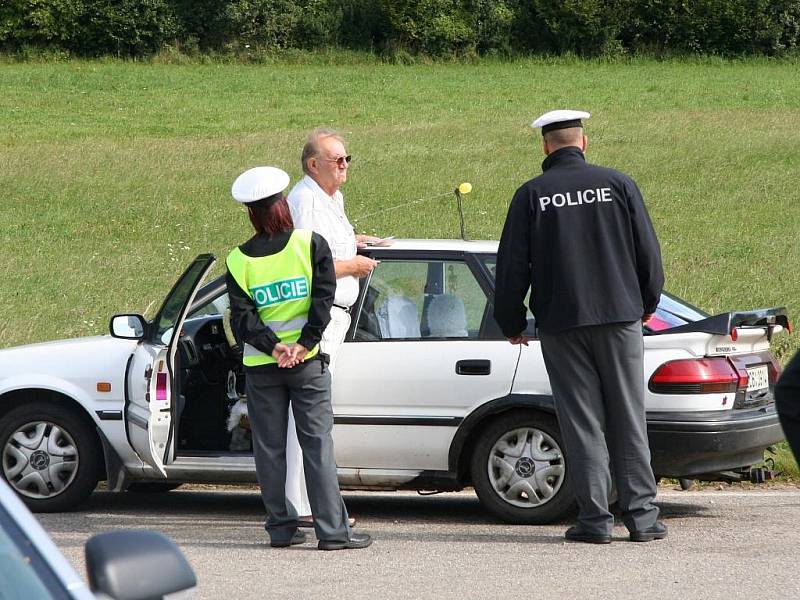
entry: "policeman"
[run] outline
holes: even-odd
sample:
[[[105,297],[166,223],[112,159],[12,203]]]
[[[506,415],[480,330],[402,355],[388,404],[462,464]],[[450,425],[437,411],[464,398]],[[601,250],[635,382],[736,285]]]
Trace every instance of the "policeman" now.
[[[266,529],[273,547],[284,547],[305,542],[306,535],[298,529],[298,515],[285,496],[287,426],[290,401],[305,465],[306,478],[319,550],[364,548],[371,544],[371,536],[351,534],[347,511],[339,491],[332,436],[333,416],[330,398],[330,374],[317,346],[328,322],[336,284],[333,262],[329,247],[322,237],[308,230],[294,229],[284,192],[289,183],[289,176],[282,170],[272,167],[258,167],[245,172],[237,178],[232,187],[233,198],[245,204],[256,235],[230,253],[226,262],[228,270],[226,280],[231,306],[231,326],[243,349],[249,419],[251,423],[256,470],[267,515]]]
[[[623,519],[631,541],[649,541],[666,537],[667,527],[657,519],[659,512],[654,503],[656,484],[651,466],[644,407],[642,322],[655,312],[664,283],[658,240],[636,184],[620,172],[586,163],[584,155],[587,145],[582,122],[590,113],[556,109],[534,120],[532,127],[542,129],[544,154],[543,173],[520,187],[513,197],[501,238],[497,260],[494,316],[511,343],[527,345],[525,297],[531,288],[530,308],[534,316],[569,464],[568,476],[579,506],[578,524],[566,530],[566,540],[594,543],[610,543],[614,519],[607,506],[611,482],[609,458],[613,469]]]

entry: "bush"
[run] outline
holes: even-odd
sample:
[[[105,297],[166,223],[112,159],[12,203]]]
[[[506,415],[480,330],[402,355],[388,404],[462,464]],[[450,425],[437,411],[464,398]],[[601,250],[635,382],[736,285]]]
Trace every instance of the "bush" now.
[[[0,50],[19,53],[66,52],[87,56],[109,55],[139,56],[174,50],[239,56],[247,45],[262,52],[335,47],[378,51],[406,61],[426,56],[437,57],[532,53],[591,55],[618,55],[628,53],[741,55],[746,54],[788,55],[800,47],[800,0],[515,0],[4,0],[0,6]]]
[[[476,49],[479,54],[509,54],[513,53],[512,40],[513,28],[519,14],[517,5],[508,2],[492,0],[468,0],[467,5],[468,12],[472,15],[475,34]]]
[[[612,46],[621,28],[622,15],[620,14],[621,2],[614,0],[606,2],[599,0],[566,0],[562,2],[553,2],[549,0],[531,0],[521,12],[516,33],[517,42],[525,50],[552,54],[573,53],[579,55],[600,55],[606,47]]]
[[[77,17],[84,9],[82,0],[5,0],[0,6],[0,46],[7,50],[15,51],[27,46],[38,46],[44,48],[65,47],[76,35],[76,25]]]
[[[408,50],[414,53],[421,53],[433,56],[443,56],[461,52],[475,45],[475,33],[470,27],[471,15],[467,12],[463,2],[459,0],[381,0],[381,5],[386,16],[389,28],[387,37],[391,47]]]
[[[167,0],[8,0],[0,10],[0,43],[5,50],[18,51],[25,47],[60,48],[80,55],[93,56],[112,54],[128,56],[138,56],[157,52],[176,32],[176,23],[172,9]]]
[[[77,17],[77,27],[74,35],[68,44],[68,49],[85,56],[99,56],[110,54],[121,56],[140,56],[155,53],[174,37],[177,30],[177,23],[171,6],[167,0],[85,0],[84,9]]]
[[[439,57],[446,56],[512,52],[511,35],[517,14],[516,2],[500,0],[382,0],[382,8],[388,28],[384,44],[396,51],[400,49],[416,53]]]
[[[695,0],[688,2],[677,0],[629,0],[628,14],[632,15],[623,28],[621,36],[623,43],[636,50],[678,53],[695,53],[729,55],[752,54],[775,54],[798,47],[798,25],[800,21],[800,2],[789,0]]]
[[[352,5],[360,3],[329,0],[231,0],[224,2],[217,0],[173,0],[176,12],[181,22],[181,37],[192,38],[201,49],[206,51],[227,49],[235,52],[247,45],[264,49],[280,50],[289,48],[310,49],[339,44],[345,7],[350,6],[352,15]]]
[[[383,10],[380,2],[373,0],[341,0],[342,18],[338,43],[351,48],[373,50],[385,47],[389,28],[389,22],[387,16]]]

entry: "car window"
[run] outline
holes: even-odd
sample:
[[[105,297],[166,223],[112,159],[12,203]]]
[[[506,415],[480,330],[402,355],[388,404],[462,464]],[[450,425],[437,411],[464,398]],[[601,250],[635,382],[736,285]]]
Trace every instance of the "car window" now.
[[[230,305],[229,298],[226,291],[218,296],[205,302],[202,304],[193,308],[188,314],[188,318],[193,318],[202,316],[219,315],[223,315]]]
[[[530,309],[527,304],[528,298],[526,298],[526,317],[527,325],[524,334],[529,337],[535,337],[536,335],[535,319]],[[496,257],[493,255],[487,255],[481,259],[489,274],[493,286],[496,276]]]
[[[468,266],[461,261],[421,260],[384,260],[373,271],[355,330],[355,341],[442,339],[475,339],[479,337],[487,302],[486,296]]]
[[[70,598],[63,587],[59,585],[53,573],[36,552],[10,517],[0,507],[0,584],[0,597],[4,600],[53,599]]]
[[[175,324],[180,319],[188,301],[199,281],[213,260],[210,255],[201,255],[193,261],[173,287],[155,318],[154,317],[153,339],[158,340],[165,345],[170,343]]]

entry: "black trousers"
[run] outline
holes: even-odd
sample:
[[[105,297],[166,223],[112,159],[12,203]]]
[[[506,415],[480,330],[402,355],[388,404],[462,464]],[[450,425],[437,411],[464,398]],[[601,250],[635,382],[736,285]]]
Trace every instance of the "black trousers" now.
[[[775,393],[776,407],[784,433],[797,461],[800,462],[800,350],[787,365],[776,386]]]

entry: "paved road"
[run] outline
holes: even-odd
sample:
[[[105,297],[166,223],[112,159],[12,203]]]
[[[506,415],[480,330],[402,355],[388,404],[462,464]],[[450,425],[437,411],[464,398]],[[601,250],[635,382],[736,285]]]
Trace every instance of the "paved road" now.
[[[178,543],[199,575],[199,587],[194,598],[236,600],[263,598],[433,598],[517,598],[521,599],[576,598],[640,599],[671,598],[746,598],[750,600],[800,598],[800,489],[682,491],[661,487],[658,500],[671,535],[666,540],[645,544],[628,543],[624,527],[618,527],[610,547],[563,542],[565,524],[535,527],[501,525],[488,518],[471,492],[422,497],[412,493],[345,493],[350,512],[359,518],[358,529],[373,534],[377,541],[371,548],[358,551],[318,552],[312,543],[289,549],[270,549],[265,543],[260,497],[252,490],[232,488],[190,490],[151,495],[95,493],[82,512],[41,515],[42,522],[72,563],[83,572],[83,544],[91,534],[126,527],[160,529]]]

